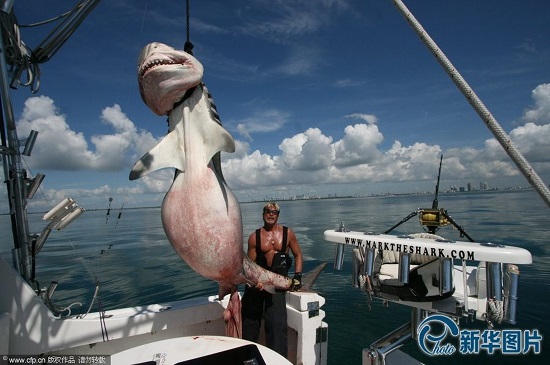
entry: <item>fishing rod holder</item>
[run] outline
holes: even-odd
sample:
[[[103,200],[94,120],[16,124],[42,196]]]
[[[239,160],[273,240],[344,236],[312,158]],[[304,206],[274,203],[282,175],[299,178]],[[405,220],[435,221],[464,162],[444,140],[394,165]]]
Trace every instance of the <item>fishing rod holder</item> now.
[[[486,282],[487,312],[491,321],[495,320],[499,323],[503,321],[513,324],[517,324],[516,319],[518,299],[519,276],[520,272],[518,266],[513,264],[506,264],[491,262],[486,262],[485,268]]]
[[[38,132],[34,130],[31,130],[29,136],[24,141],[24,149],[22,153],[22,154],[26,156],[30,156],[38,135]]]
[[[15,0],[3,0],[5,1],[0,1],[1,5],[0,6],[0,11],[7,13],[11,12]]]
[[[31,179],[26,179],[27,183],[27,199],[32,199],[40,186],[42,182],[45,177],[45,175],[41,173],[37,173],[35,177]]]
[[[504,320],[509,323],[513,324],[517,323],[516,319],[518,296],[519,276],[520,272],[518,266],[513,264],[506,264],[506,268],[504,278],[504,301],[505,313]]]
[[[84,209],[78,206],[72,198],[66,198],[62,201],[43,216],[43,220],[50,221],[37,238],[35,244],[34,255],[38,254],[49,235],[53,229],[60,230],[64,229],[84,212]]]
[[[343,267],[344,257],[344,251],[345,245],[343,244],[337,244],[334,260],[334,268],[337,270],[341,271]],[[349,232],[349,229],[345,226],[345,222],[341,221],[339,228],[336,230],[339,232]]]
[[[454,289],[453,280],[453,260],[450,258],[439,258],[439,292],[440,296],[444,296],[446,294],[450,292]]]
[[[412,327],[412,322],[408,322],[374,342],[370,346],[370,348],[363,350],[363,364],[367,364],[367,363],[379,365],[386,365],[386,358],[389,354],[398,349],[412,339],[412,332],[415,331]]]
[[[365,249],[365,260],[363,266],[363,270],[362,274],[366,276],[372,277],[374,272],[374,267],[376,256],[376,250],[370,247]]]
[[[503,297],[502,288],[502,268],[500,263],[490,262],[486,262],[487,287],[487,299],[492,300],[498,301],[502,301]]]
[[[411,260],[410,255],[409,253],[401,252],[399,253],[398,272],[398,280],[400,283],[407,284],[409,283],[410,264]]]

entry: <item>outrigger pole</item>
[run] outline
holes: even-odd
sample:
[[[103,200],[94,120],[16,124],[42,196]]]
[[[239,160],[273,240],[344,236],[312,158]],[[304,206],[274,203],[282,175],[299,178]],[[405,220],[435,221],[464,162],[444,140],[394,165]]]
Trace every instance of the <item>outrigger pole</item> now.
[[[513,161],[531,185],[546,203],[550,208],[550,191],[547,186],[513,143],[510,138],[502,128],[481,100],[433,40],[423,28],[422,26],[408,9],[401,0],[393,0],[394,4],[409,23],[423,42],[436,58],[471,105],[482,119],[509,156]]]
[[[17,85],[31,86],[31,91],[35,93],[39,84],[38,80],[34,81],[34,76],[25,83],[18,80],[23,74],[33,74],[28,69],[29,65],[48,61],[67,40],[100,0],[80,0],[79,4],[71,11],[65,15],[65,20],[51,32],[49,36],[33,51],[17,52],[24,44],[19,39],[19,27],[13,14],[13,7],[15,0],[0,0],[0,16],[2,20],[0,28],[0,152],[8,196],[10,213],[14,242],[12,253],[14,265],[23,278],[30,284],[36,283],[34,279],[34,258],[40,248],[36,244],[42,245],[52,228],[62,229],[60,221],[50,223],[42,236],[30,235],[27,217],[27,207],[28,201],[40,184],[44,174],[36,175],[34,179],[28,179],[26,171],[23,167],[22,155],[30,156],[38,132],[32,130],[30,136],[26,139],[24,151],[20,152],[21,142],[18,137],[10,93],[10,86],[15,89]],[[60,220],[65,219],[63,226],[67,225],[83,211],[70,199],[66,199],[67,201],[63,207],[65,215],[56,215]],[[68,213],[74,213],[70,219],[65,218]],[[10,34],[13,30],[17,35]],[[8,61],[8,54],[12,58]]]
[[[18,136],[10,96],[6,56],[7,51],[4,42],[4,29],[0,26],[0,108],[0,117],[2,121],[1,141],[2,145],[1,153],[6,155],[2,157],[4,169],[4,174],[10,205],[9,203],[11,221],[14,234],[14,251],[12,251],[14,262],[25,280],[30,284],[31,272],[31,243],[26,215],[27,203],[25,181],[26,173],[23,167]],[[12,12],[14,0],[6,0],[1,3],[0,11],[7,14]]]

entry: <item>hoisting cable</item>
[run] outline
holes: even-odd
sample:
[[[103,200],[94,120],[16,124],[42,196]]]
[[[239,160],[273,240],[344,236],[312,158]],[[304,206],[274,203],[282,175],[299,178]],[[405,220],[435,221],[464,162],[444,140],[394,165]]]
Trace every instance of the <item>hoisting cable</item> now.
[[[190,0],[186,0],[186,41],[184,47],[184,51],[192,55],[193,55],[193,45],[190,41]]]

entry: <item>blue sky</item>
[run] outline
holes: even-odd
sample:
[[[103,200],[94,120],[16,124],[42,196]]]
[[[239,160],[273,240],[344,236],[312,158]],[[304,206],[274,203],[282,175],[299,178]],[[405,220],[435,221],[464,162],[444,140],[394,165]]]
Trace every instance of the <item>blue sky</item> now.
[[[390,1],[302,0],[191,1],[190,33],[195,56],[204,65],[204,81],[212,93],[225,128],[233,135],[238,147],[234,154],[222,154],[222,168],[229,185],[241,201],[294,195],[365,194],[388,192],[418,192],[434,190],[440,154],[444,154],[441,189],[486,181],[491,186],[527,186],[527,182],[505,154],[488,129]],[[166,134],[166,118],[156,116],[143,104],[138,91],[136,72],[138,51],[149,42],[158,41],[180,49],[186,40],[185,1],[102,0],[83,24],[51,60],[41,65],[40,90],[34,94],[22,85],[12,92],[13,107],[21,139],[32,129],[40,131],[33,155],[23,160],[31,173],[46,173],[41,192],[32,200],[31,210],[54,205],[66,196],[74,197],[83,208],[105,208],[109,197],[126,206],[159,206],[173,174],[168,170],[134,182],[127,179],[133,164]],[[550,28],[548,24],[550,4],[547,0],[511,1],[462,1],[410,0],[404,2],[468,82],[546,183],[550,182]],[[15,11],[19,24],[37,23],[69,10],[77,2],[29,0],[15,2]],[[20,29],[23,42],[34,49],[48,33],[51,26]],[[7,204],[1,203],[1,212],[7,211]]]

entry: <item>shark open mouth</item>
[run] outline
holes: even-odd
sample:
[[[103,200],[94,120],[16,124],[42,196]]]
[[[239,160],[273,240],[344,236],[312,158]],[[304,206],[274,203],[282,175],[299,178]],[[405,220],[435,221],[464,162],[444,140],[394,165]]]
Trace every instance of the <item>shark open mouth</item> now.
[[[144,77],[146,73],[153,69],[157,67],[171,65],[181,65],[189,68],[192,64],[191,60],[187,59],[180,60],[166,59],[157,59],[159,58],[148,61],[141,66],[139,72],[139,77]]]

